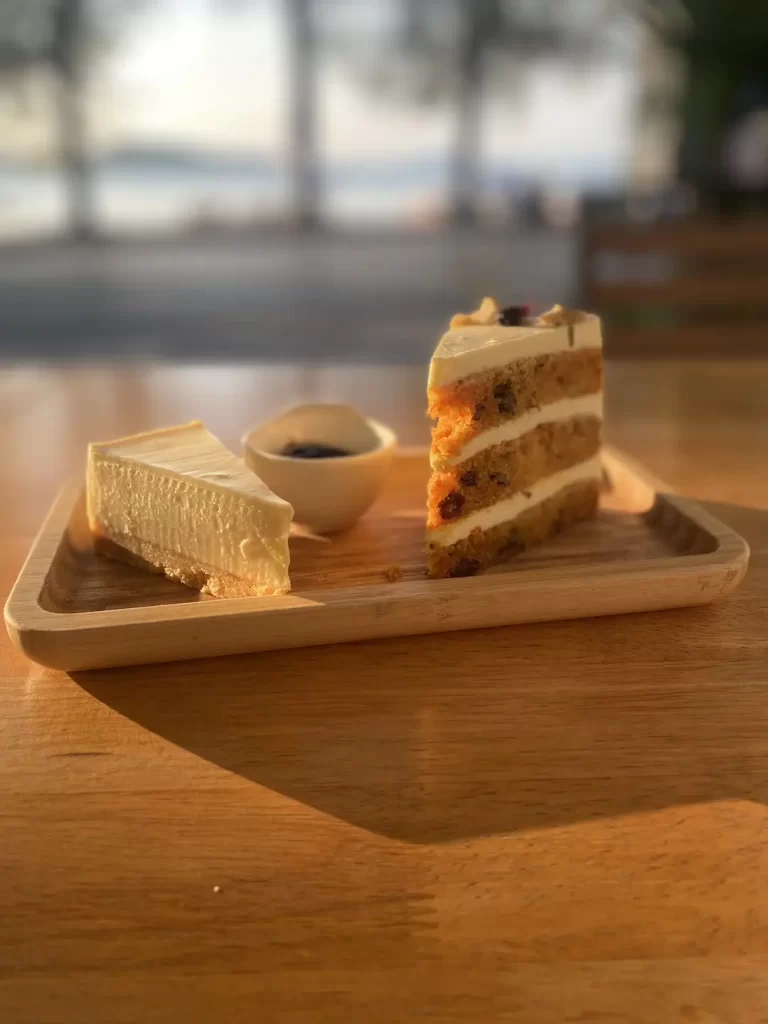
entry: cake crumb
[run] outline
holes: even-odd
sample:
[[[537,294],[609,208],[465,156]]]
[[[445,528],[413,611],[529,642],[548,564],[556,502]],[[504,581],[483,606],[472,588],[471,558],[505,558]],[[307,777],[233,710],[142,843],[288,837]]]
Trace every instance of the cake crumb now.
[[[221,891],[221,887],[218,885],[214,885],[213,887],[213,891],[214,893],[218,893]]]
[[[401,567],[398,565],[393,565],[385,570],[384,575],[389,582],[393,583],[402,578],[403,573]]]

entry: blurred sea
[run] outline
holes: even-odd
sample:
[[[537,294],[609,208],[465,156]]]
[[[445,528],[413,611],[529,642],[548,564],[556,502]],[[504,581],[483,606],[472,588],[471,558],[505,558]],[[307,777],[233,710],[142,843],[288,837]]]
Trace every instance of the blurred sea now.
[[[370,231],[340,231],[323,234],[247,230],[280,222],[290,207],[285,168],[257,156],[212,157],[189,151],[133,149],[111,154],[93,169],[99,230],[118,245],[55,241],[65,226],[65,194],[61,175],[54,167],[0,163],[0,242],[0,335],[0,358],[140,357],[158,359],[336,359],[344,361],[423,362],[446,311],[471,307],[483,293],[507,295],[538,307],[569,300],[575,290],[575,232],[532,223],[512,223],[502,215],[542,179],[502,171],[485,172],[484,205],[494,192],[501,205],[492,212],[502,229],[453,232],[447,245],[445,232],[410,230],[438,223],[447,185],[445,160],[349,165],[326,170],[321,192],[323,217],[329,225],[372,226]],[[13,240],[37,240],[41,244],[15,245]]]
[[[93,168],[94,192],[99,225],[104,232],[119,234],[192,230],[196,228],[245,226],[278,220],[289,207],[288,177],[281,166],[258,158],[211,159],[150,150],[122,152],[106,159]],[[322,183],[322,213],[331,222],[379,225],[419,223],[439,213],[448,178],[445,161],[425,159],[389,165],[346,166],[324,172]],[[55,167],[0,163],[0,241],[56,234],[64,227],[66,206],[62,177]],[[484,183],[488,200],[499,204],[522,195],[541,180],[505,169],[489,170]],[[571,180],[560,184],[570,189],[605,184],[606,178],[597,168],[570,168]]]

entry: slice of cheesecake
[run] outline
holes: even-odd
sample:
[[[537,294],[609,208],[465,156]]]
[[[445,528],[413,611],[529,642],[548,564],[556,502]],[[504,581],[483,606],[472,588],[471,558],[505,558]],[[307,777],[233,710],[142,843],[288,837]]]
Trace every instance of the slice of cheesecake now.
[[[151,570],[215,596],[228,597],[280,594],[290,590],[288,536],[293,513],[292,505],[278,497],[198,421],[89,446],[87,477],[87,511],[96,551]]]

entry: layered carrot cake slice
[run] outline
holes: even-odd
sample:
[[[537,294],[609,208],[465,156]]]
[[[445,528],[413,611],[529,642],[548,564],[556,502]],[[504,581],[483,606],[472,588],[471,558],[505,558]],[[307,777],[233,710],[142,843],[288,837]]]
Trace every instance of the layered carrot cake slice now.
[[[530,317],[526,307],[500,308],[494,300],[486,298],[475,313],[455,316],[432,357],[428,389],[429,413],[434,420],[431,451],[432,473],[428,490],[428,572],[432,577],[469,576],[595,513],[601,472],[600,456],[603,376],[601,329],[599,317],[558,306],[539,317]]]

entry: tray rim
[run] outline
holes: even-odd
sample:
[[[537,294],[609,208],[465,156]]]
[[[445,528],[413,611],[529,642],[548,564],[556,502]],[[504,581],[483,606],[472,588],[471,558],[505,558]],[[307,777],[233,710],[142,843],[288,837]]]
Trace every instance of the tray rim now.
[[[53,635],[84,635],[114,628],[210,619],[253,618],[265,614],[282,618],[304,614],[307,609],[322,606],[342,610],[346,607],[361,608],[395,596],[417,603],[471,593],[488,581],[496,594],[510,597],[529,589],[532,584],[546,584],[566,591],[585,582],[620,576],[628,583],[650,581],[673,572],[676,577],[694,575],[704,569],[719,570],[722,578],[717,586],[710,586],[705,598],[685,604],[709,603],[731,592],[742,582],[751,551],[743,537],[705,510],[697,501],[658,488],[665,486],[630,457],[607,445],[602,452],[604,466],[611,479],[622,479],[625,485],[640,487],[653,496],[652,504],[641,516],[648,520],[671,509],[713,539],[713,550],[700,554],[685,554],[602,564],[585,573],[584,565],[526,569],[524,575],[516,572],[443,580],[416,580],[315,590],[272,597],[252,597],[71,612],[47,610],[39,603],[43,586],[61,544],[75,503],[83,491],[82,479],[69,479],[60,489],[28,552],[5,606],[5,624],[12,641],[34,661],[61,668],[61,659],[44,657],[39,644]],[[427,449],[416,447],[401,449],[400,457],[415,457]]]

